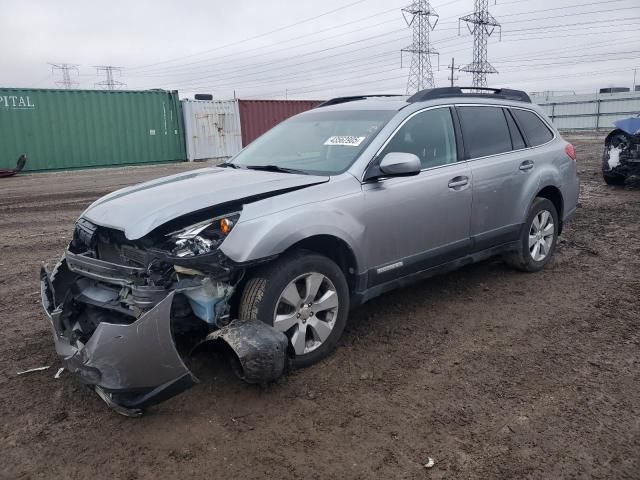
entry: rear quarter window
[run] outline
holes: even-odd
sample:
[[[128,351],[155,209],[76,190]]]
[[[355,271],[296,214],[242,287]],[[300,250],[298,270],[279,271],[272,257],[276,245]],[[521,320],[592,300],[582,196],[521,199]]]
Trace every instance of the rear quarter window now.
[[[513,109],[511,110],[523,131],[524,134],[530,146],[537,146],[548,142],[553,139],[553,134],[544,122],[534,113],[530,111],[517,109]]]
[[[481,106],[469,106],[467,107],[457,107],[457,111],[460,118],[465,145],[468,154],[470,158],[475,158],[507,152],[512,150],[511,138],[506,119],[501,108],[497,107]]]

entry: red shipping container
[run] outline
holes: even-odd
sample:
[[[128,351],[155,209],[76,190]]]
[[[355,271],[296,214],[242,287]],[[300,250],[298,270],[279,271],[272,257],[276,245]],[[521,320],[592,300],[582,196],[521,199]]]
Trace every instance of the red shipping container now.
[[[242,142],[243,147],[282,121],[294,115],[313,108],[323,102],[319,100],[238,100]]]

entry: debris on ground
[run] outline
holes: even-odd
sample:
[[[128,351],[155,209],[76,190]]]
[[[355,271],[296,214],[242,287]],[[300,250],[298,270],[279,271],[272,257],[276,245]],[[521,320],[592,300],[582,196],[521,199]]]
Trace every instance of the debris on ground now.
[[[41,366],[43,367],[38,367],[29,369],[22,371],[16,373],[16,375],[21,375],[34,372],[41,371],[45,370],[50,368],[50,366]]]
[[[432,458],[428,457],[427,460],[427,461],[424,465],[425,468],[428,469],[432,468],[435,464],[435,462]]]
[[[61,367],[61,369],[60,367],[54,376],[54,379],[59,379],[64,370],[64,367]]]
[[[15,169],[0,169],[0,178],[5,177],[10,177],[15,175],[21,171],[24,167],[26,163],[27,159],[26,154],[21,154],[18,159],[16,165]]]

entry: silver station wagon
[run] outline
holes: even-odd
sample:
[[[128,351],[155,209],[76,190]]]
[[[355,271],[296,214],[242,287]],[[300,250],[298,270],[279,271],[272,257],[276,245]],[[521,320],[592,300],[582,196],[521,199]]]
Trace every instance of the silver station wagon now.
[[[358,96],[333,99],[277,125],[224,164],[162,178],[113,192],[90,205],[76,223],[73,240],[53,271],[42,270],[43,304],[53,332],[56,348],[65,365],[120,413],[135,415],[148,406],[175,395],[198,381],[187,367],[189,353],[204,342],[226,342],[241,376],[250,382],[267,382],[279,376],[286,365],[307,366],[320,360],[336,348],[351,309],[391,289],[497,255],[519,270],[535,273],[549,262],[564,225],[576,211],[579,187],[574,147],[565,141],[524,92],[505,89],[436,88],[407,96]]]

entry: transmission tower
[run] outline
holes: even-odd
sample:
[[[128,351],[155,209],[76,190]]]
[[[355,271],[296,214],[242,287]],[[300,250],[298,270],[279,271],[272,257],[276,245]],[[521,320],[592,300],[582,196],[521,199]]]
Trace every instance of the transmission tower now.
[[[114,80],[114,72],[121,74],[122,69],[120,67],[108,66],[95,66],[95,67],[99,76],[102,72],[106,75],[106,79],[100,82],[95,83],[95,86],[100,87],[107,90],[114,90],[127,84],[119,81]]]
[[[426,88],[431,88],[435,87],[431,61],[431,55],[440,55],[430,44],[430,33],[435,27],[438,21],[439,16],[432,7],[428,0],[414,0],[412,4],[402,9],[403,16],[408,26],[412,28],[412,44],[401,50],[401,54],[407,52],[412,54],[410,70],[407,85],[407,94],[411,94]]]
[[[488,39],[492,35],[496,28],[500,29],[501,36],[501,24],[488,12],[488,0],[475,0],[475,8],[474,13],[464,16],[459,19],[459,34],[460,32],[460,21],[466,22],[470,33],[474,35],[474,42],[473,59],[472,63],[460,68],[461,71],[473,73],[473,87],[487,87],[487,74],[494,74],[499,72],[487,61],[487,55]]]
[[[77,82],[72,80],[70,72],[75,71],[76,75],[79,75],[78,66],[77,64],[65,64],[67,63],[60,64],[48,63],[52,68],[52,73],[59,69],[62,73],[62,80],[56,81],[55,84],[62,87],[66,89],[70,89],[80,84]]]

